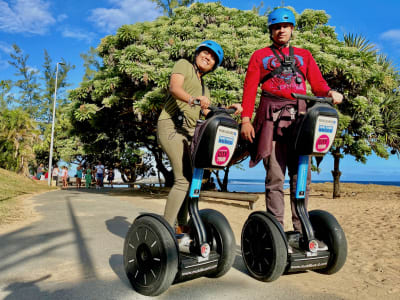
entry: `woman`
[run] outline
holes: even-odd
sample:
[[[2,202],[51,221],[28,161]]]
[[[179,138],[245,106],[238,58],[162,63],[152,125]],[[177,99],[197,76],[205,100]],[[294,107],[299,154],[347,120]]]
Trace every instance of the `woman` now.
[[[59,169],[57,164],[55,164],[55,165],[52,172],[52,177],[53,181],[52,185],[58,186],[57,185],[58,183]]]
[[[85,172],[85,186],[86,188],[90,188],[90,187],[92,180],[92,170],[89,165],[88,165]]]
[[[82,166],[79,164],[76,171],[76,181],[77,189],[80,189],[82,182],[83,173]]]
[[[195,126],[201,112],[206,115],[209,111],[207,108],[210,104],[210,93],[208,88],[204,85],[203,76],[208,73],[215,70],[221,63],[223,58],[223,50],[219,44],[211,40],[207,40],[202,43],[196,48],[193,63],[183,59],[177,61],[173,68],[170,80],[169,92],[165,106],[162,111],[159,118],[157,127],[158,129],[157,133],[159,143],[168,156],[172,166],[174,175],[174,184],[169,193],[164,213],[164,217],[174,229],[176,218],[178,223],[175,229],[177,234],[180,234],[188,231],[187,223],[188,209],[186,198],[192,173],[189,145],[194,133]],[[231,106],[237,109],[236,114],[240,114],[242,110],[240,104],[235,104]],[[194,100],[200,100],[200,106],[194,105]]]
[[[63,166],[62,174],[63,188],[68,188],[68,168],[65,166]]]

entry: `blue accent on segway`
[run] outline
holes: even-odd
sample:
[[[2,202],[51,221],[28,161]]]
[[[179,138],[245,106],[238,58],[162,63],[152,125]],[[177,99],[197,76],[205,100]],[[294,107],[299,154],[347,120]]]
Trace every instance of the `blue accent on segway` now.
[[[190,187],[189,197],[192,198],[198,198],[200,194],[201,187],[203,176],[204,169],[200,168],[194,168],[193,176],[192,179]]]
[[[309,156],[305,155],[300,155],[299,158],[297,183],[296,188],[296,198],[299,199],[304,199],[306,194],[307,175],[308,171]]]

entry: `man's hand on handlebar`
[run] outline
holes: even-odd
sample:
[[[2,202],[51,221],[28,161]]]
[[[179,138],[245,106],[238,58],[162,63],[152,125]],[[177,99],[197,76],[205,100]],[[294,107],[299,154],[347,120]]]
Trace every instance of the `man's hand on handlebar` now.
[[[243,139],[252,143],[253,143],[253,139],[255,138],[255,133],[254,129],[252,125],[249,117],[243,117],[242,122],[241,131],[241,135]]]
[[[240,115],[243,110],[242,106],[240,105],[242,104],[236,103],[234,104],[233,104],[227,107],[228,109],[233,108],[236,110],[234,114],[236,115]]]
[[[344,96],[340,93],[336,91],[332,90],[331,89],[328,93],[328,97],[331,97],[332,99],[333,104],[338,104],[342,103],[343,97]]]

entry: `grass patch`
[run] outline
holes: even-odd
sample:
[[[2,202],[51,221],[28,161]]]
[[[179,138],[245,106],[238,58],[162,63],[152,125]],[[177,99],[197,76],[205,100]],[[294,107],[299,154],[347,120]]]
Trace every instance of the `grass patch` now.
[[[22,218],[24,211],[21,199],[19,199],[20,196],[33,194],[46,191],[53,189],[47,186],[47,181],[41,181],[33,180],[24,176],[5,170],[0,168],[0,225],[5,223],[9,223]]]

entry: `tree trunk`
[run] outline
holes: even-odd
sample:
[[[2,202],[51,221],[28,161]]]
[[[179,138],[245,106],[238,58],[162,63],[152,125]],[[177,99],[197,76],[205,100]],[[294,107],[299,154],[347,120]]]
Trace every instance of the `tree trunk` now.
[[[333,198],[340,198],[340,177],[342,173],[341,172],[339,169],[340,160],[341,158],[340,149],[336,149],[338,150],[333,153],[334,159],[334,170],[332,171],[333,179]]]
[[[223,192],[227,192],[227,187],[228,183],[229,173],[230,167],[225,167],[224,170],[224,175],[223,182],[221,187],[221,191]]]
[[[164,186],[167,187],[172,187],[174,182],[174,178],[173,171],[169,171],[165,166],[162,161],[163,150],[159,149],[151,148],[147,148],[151,151],[156,162],[156,167],[159,173],[160,172],[161,172],[165,180]]]

